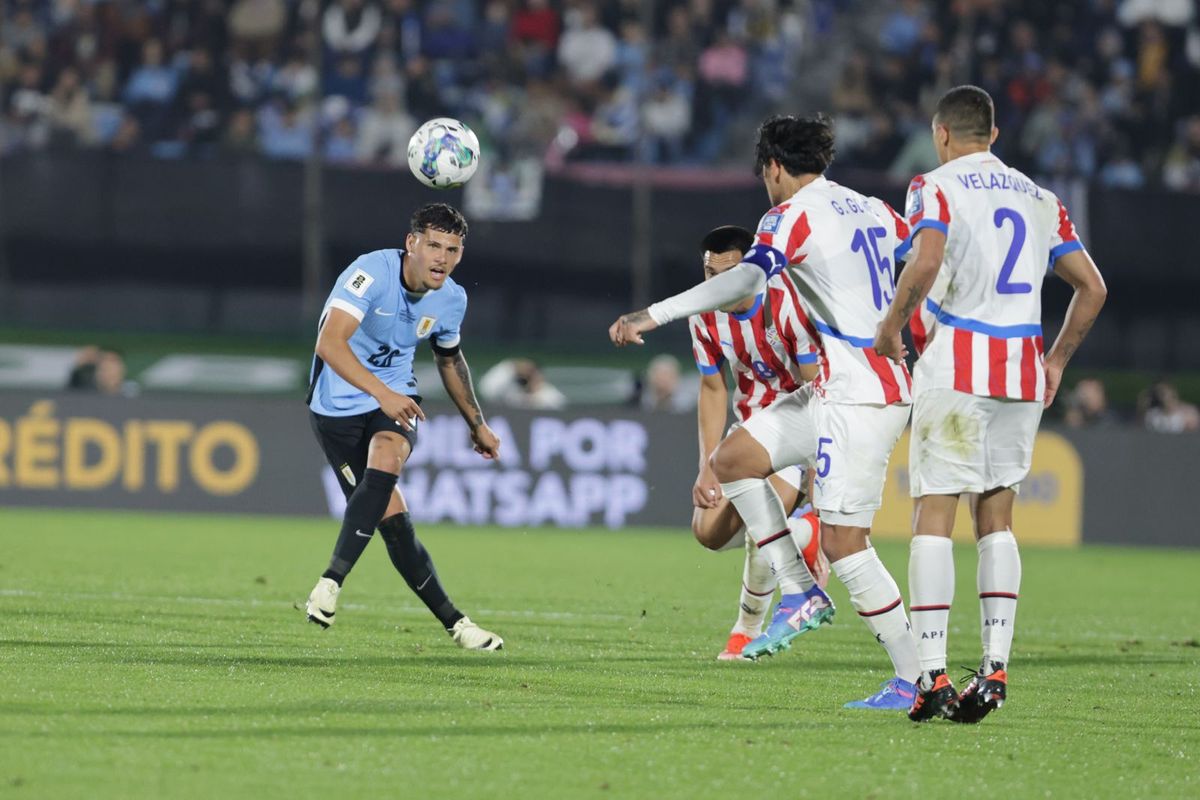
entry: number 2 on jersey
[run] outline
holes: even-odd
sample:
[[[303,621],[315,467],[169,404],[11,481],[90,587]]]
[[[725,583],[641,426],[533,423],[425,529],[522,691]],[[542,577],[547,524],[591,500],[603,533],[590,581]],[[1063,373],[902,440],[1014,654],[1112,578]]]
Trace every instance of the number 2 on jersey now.
[[[890,259],[880,254],[878,244],[879,239],[886,236],[887,230],[881,227],[856,230],[851,245],[852,252],[862,252],[866,260],[872,286],[874,305],[880,311],[893,300],[894,280]],[[881,282],[881,275],[886,275],[886,282]]]
[[[1028,283],[1010,281],[1026,237],[1026,224],[1022,216],[1015,210],[1003,207],[996,210],[994,216],[994,224],[998,229],[1002,229],[1005,220],[1010,220],[1013,225],[1013,238],[1003,263],[996,285],[997,292],[1001,294],[1023,294],[1032,292],[1032,285]]]

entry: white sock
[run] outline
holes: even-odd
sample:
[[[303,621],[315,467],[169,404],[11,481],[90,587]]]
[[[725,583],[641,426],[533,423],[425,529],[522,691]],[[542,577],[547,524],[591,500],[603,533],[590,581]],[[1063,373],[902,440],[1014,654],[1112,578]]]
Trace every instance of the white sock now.
[[[723,494],[734,504],[746,527],[748,535],[768,558],[782,594],[803,593],[815,586],[815,582],[802,557],[792,542],[787,513],[775,490],[767,479],[743,479],[721,484]]]
[[[955,580],[952,541],[947,537],[927,535],[915,535],[911,541],[909,567],[910,611],[920,664],[922,671],[942,670],[946,669],[947,631],[949,614],[954,592]]]
[[[981,630],[985,664],[995,661],[1008,665],[1014,631],[1014,624],[1021,577],[1021,565],[1017,542],[1011,531],[1005,530],[985,535],[977,543],[979,557],[977,577],[981,610]]]
[[[731,632],[756,637],[761,633],[763,621],[771,603],[777,582],[771,571],[769,558],[747,539],[746,544],[746,554],[744,567],[738,620]]]
[[[920,673],[920,668],[915,641],[904,610],[898,586],[872,547],[833,562],[830,567],[847,589],[852,603],[878,641],[887,650],[898,678],[915,683]]]

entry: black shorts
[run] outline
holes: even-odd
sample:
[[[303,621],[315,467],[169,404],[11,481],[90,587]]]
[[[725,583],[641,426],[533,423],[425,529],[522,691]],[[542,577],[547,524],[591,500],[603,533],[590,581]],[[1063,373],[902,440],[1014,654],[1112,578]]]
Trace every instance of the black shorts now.
[[[384,431],[401,434],[409,443],[411,448],[415,448],[417,443],[416,419],[413,430],[408,430],[376,408],[375,410],[361,414],[342,417],[328,416],[309,411],[311,424],[319,444],[328,462],[333,469],[344,494],[348,499],[366,469],[370,440],[376,433]]]

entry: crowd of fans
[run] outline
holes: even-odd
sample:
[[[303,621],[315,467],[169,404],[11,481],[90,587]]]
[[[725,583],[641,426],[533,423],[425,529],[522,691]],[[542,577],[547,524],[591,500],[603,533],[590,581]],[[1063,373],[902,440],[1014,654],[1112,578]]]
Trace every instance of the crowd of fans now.
[[[754,123],[768,112],[829,109],[838,121],[842,164],[909,175],[933,165],[927,130],[931,103],[947,86],[968,81],[984,86],[996,97],[1003,157],[1039,176],[1079,176],[1126,188],[1158,184],[1200,192],[1200,44],[1194,0],[658,0],[647,17],[641,0],[0,0],[6,8],[0,42],[4,152],[76,147],[143,152],[166,158],[255,153],[274,158],[304,158],[319,127],[325,157],[333,162],[402,165],[408,138],[420,120],[450,114],[474,123],[494,158],[637,160],[665,163],[744,163]],[[321,74],[312,65],[319,45]]]

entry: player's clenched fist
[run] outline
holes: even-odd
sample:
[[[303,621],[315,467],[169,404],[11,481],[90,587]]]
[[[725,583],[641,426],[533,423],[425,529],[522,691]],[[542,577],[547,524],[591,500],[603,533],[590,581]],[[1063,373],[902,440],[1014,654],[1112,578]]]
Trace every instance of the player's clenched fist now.
[[[415,419],[425,420],[425,415],[419,405],[412,397],[394,392],[381,393],[376,399],[383,413],[394,420],[407,430],[415,430]]]
[[[499,451],[501,442],[500,437],[493,432],[485,423],[471,431],[471,436],[475,451],[488,460],[499,459]]]
[[[641,334],[655,329],[659,326],[650,316],[646,310],[642,310],[623,315],[609,329],[610,340],[619,347],[631,344],[645,344]]]

